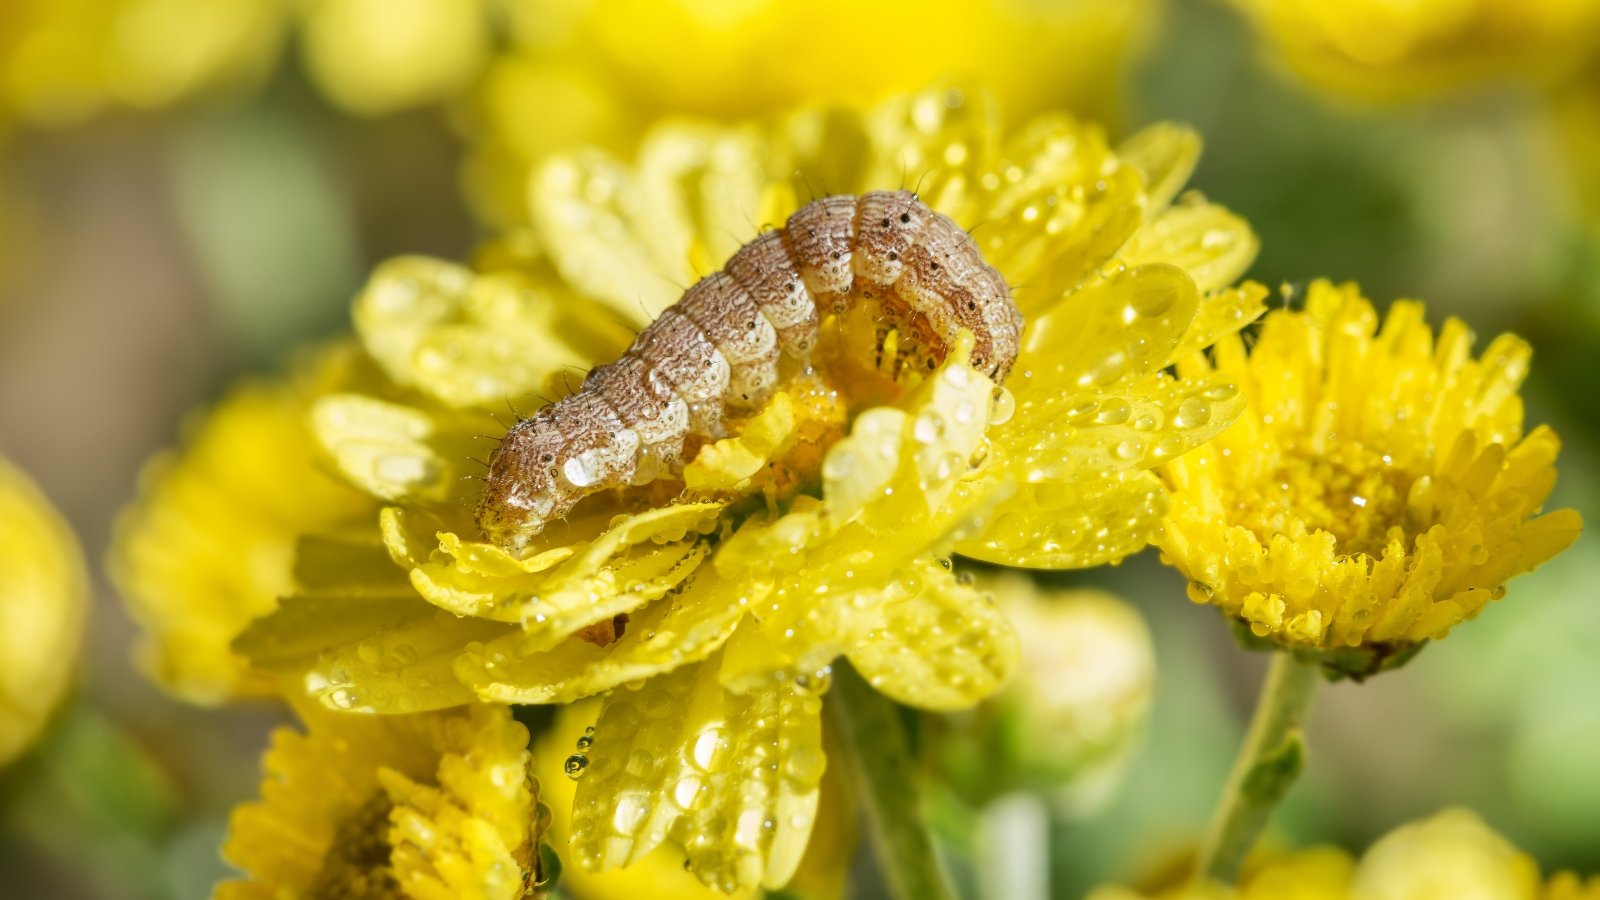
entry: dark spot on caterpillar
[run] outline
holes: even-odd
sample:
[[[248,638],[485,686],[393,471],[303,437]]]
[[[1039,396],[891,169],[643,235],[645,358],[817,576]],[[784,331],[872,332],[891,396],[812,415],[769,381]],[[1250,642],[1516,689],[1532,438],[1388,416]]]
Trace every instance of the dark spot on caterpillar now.
[[[1018,352],[1022,321],[1004,279],[987,264],[965,231],[906,191],[822,198],[799,209],[781,228],[761,235],[735,252],[722,269],[691,287],[676,305],[641,332],[617,364],[601,368],[575,393],[514,425],[494,452],[475,518],[488,540],[517,553],[550,522],[564,517],[582,498],[599,491],[674,477],[699,448],[763,406],[782,385],[782,372],[809,372],[823,314],[882,296],[884,313],[900,334],[905,357],[936,370],[962,327],[974,331],[973,363],[997,382],[1004,380]],[[939,261],[959,256],[963,262],[942,275]],[[884,228],[858,230],[858,223],[881,221]],[[961,304],[983,315],[955,315]],[[614,623],[612,638],[620,636],[622,623]],[[831,305],[819,311],[819,296]]]

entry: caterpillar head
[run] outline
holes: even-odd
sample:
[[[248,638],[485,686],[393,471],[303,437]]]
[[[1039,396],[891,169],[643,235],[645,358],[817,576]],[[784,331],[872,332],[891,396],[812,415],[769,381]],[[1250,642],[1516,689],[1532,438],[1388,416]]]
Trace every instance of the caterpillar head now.
[[[617,422],[614,415],[604,419],[594,416],[598,404],[590,394],[579,394],[514,425],[491,455],[483,492],[476,511],[477,524],[492,543],[517,554],[551,521],[564,517],[583,497],[604,489],[626,485],[635,473],[640,442],[637,435]]]
[[[560,473],[559,453],[566,443],[549,417],[543,415],[521,421],[508,432],[489,457],[489,468],[475,514],[477,523],[488,541],[516,554],[551,521],[565,514],[578,499],[576,495],[568,497]]]

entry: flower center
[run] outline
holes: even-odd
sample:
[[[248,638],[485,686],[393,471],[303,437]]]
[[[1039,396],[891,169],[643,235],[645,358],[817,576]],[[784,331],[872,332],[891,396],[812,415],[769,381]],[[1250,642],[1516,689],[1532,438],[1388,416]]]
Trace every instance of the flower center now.
[[[335,835],[307,895],[317,900],[399,900],[405,896],[390,866],[389,819],[392,804],[387,795],[380,791],[338,824]]]
[[[1391,458],[1355,441],[1332,443],[1318,451],[1289,450],[1282,454],[1271,477],[1241,490],[1238,503],[1239,523],[1253,531],[1264,544],[1275,534],[1300,535],[1321,530],[1335,536],[1339,555],[1365,554],[1379,557],[1396,529],[1407,547],[1418,528],[1407,513],[1407,501],[1414,475],[1394,465]]]

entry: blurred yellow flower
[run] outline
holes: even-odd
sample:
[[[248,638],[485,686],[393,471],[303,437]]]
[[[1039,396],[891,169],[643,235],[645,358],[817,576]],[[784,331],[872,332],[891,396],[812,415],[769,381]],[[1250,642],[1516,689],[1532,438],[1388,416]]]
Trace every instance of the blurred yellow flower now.
[[[1152,468],[1218,433],[1244,406],[1228,376],[1176,380],[1166,367],[1247,323],[1259,311],[1263,290],[1225,288],[1254,257],[1255,239],[1243,222],[1197,197],[1170,204],[1197,157],[1198,141],[1185,129],[1158,125],[1114,153],[1097,129],[1049,115],[1006,137],[986,96],[944,89],[897,98],[868,114],[810,111],[764,126],[666,125],[651,134],[635,167],[592,150],[552,160],[531,192],[535,228],[486,252],[482,272],[416,258],[382,267],[355,305],[359,336],[392,383],[387,388],[325,395],[312,406],[313,427],[341,473],[383,502],[381,540],[410,581],[360,583],[337,552],[297,567],[303,590],[243,633],[236,647],[258,665],[284,673],[335,708],[402,713],[471,701],[558,703],[608,691],[574,813],[574,859],[589,869],[632,863],[673,835],[703,880],[730,889],[787,883],[807,846],[825,762],[819,717],[830,664],[842,654],[882,693],[928,709],[964,708],[993,692],[1016,665],[1016,638],[990,599],[951,573],[950,551],[1014,565],[1069,568],[1116,561],[1148,544],[1167,505]],[[987,259],[1018,285],[1029,329],[1006,392],[970,365],[964,343],[927,377],[895,364],[896,337],[884,339],[866,307],[825,322],[816,378],[793,381],[734,436],[707,446],[675,483],[597,494],[515,556],[478,535],[463,459],[506,432],[490,413],[509,397],[559,393],[570,372],[611,357],[632,338],[616,321],[639,325],[676,300],[680,286],[721,264],[760,221],[778,221],[798,206],[806,181],[854,191],[892,184],[917,172],[926,202],[963,222],[987,222],[977,239]]]
[[[1009,791],[1029,790],[1047,793],[1061,814],[1077,817],[1093,814],[1109,799],[1141,738],[1155,686],[1156,662],[1151,636],[1139,611],[1114,595],[1099,590],[1050,588],[1015,573],[981,580],[994,593],[1001,611],[1020,637],[1021,657],[1016,675],[1001,691],[974,710],[947,716],[948,726],[931,739],[946,781],[975,807]]]
[[[304,53],[311,76],[331,100],[350,111],[371,115],[453,99],[467,89],[487,59],[490,47],[489,0],[301,0]]]
[[[1582,523],[1572,509],[1537,515],[1556,480],[1557,435],[1542,426],[1525,435],[1519,386],[1527,373],[1530,348],[1515,335],[1497,337],[1477,361],[1468,356],[1472,335],[1461,321],[1450,319],[1435,339],[1417,302],[1396,303],[1383,323],[1355,287],[1316,282],[1310,287],[1304,311],[1271,313],[1247,357],[1243,340],[1232,336],[1216,344],[1213,365],[1197,360],[1185,369],[1195,378],[1217,372],[1238,378],[1250,408],[1219,440],[1162,468],[1174,496],[1160,545],[1164,558],[1190,579],[1189,596],[1247,624],[1253,633],[1290,649],[1316,654],[1328,670],[1361,677],[1404,658],[1422,643],[1443,636],[1503,594],[1505,581],[1548,560],[1575,540]]]
[[[111,105],[155,108],[209,96],[248,93],[259,87],[273,71],[290,30],[298,28],[310,77],[330,100],[350,111],[376,115],[407,107],[451,101],[468,91],[490,55],[492,0],[68,0],[8,0],[0,9],[0,123],[11,116],[38,125],[72,125]]]
[[[155,108],[207,94],[251,89],[266,79],[284,38],[285,0],[22,0],[8,0],[0,9],[0,120],[10,115],[40,125],[72,125],[110,104]]]
[[[1494,76],[1546,80],[1570,73],[1600,42],[1600,3],[1595,0],[1387,0],[1234,0],[1290,69],[1320,87],[1368,98],[1403,98],[1442,91]]]
[[[1467,809],[1455,808],[1397,827],[1374,843],[1358,861],[1336,847],[1319,847],[1288,853],[1262,853],[1250,858],[1236,888],[1218,884],[1176,885],[1139,891],[1123,887],[1103,886],[1090,894],[1089,900],[1356,900],[1590,900],[1600,896],[1600,878],[1583,879],[1570,872],[1559,872],[1542,882],[1537,863]]]
[[[516,900],[527,895],[539,879],[539,845],[544,816],[538,808],[538,784],[532,777],[527,731],[505,707],[476,705],[447,711],[403,716],[360,716],[310,709],[305,734],[288,728],[279,730],[265,759],[261,801],[235,808],[223,856],[248,874],[248,880],[225,882],[216,889],[219,900],[291,897],[403,897],[418,900]]]
[[[1355,862],[1348,853],[1335,847],[1322,846],[1290,853],[1271,854],[1250,859],[1241,875],[1237,886],[1232,887],[1212,882],[1192,883],[1182,882],[1139,890],[1120,886],[1102,886],[1091,892],[1086,900],[1358,900],[1366,897],[1350,892],[1351,875]],[[1441,897],[1417,895],[1414,900],[1445,900]]]
[[[0,457],[0,767],[12,761],[33,743],[72,683],[76,669],[89,592],[82,554],[73,532],[25,474]]]
[[[508,0],[513,48],[493,61],[470,100],[469,135],[477,146],[469,168],[473,197],[489,219],[505,224],[526,220],[523,188],[531,168],[547,155],[581,144],[603,144],[620,150],[662,116],[687,114],[728,120],[766,114],[802,103],[867,105],[945,77],[971,78],[985,84],[1003,103],[1011,125],[1047,108],[1067,108],[1087,117],[1106,120],[1116,113],[1122,72],[1158,16],[1154,0],[1065,0],[1049,3],[1008,0],[935,0],[868,3],[828,0],[800,4],[770,0],[562,0]]]
[[[121,516],[108,567],[134,618],[146,632],[137,651],[142,666],[164,687],[192,703],[214,704],[239,696],[270,695],[275,688],[264,674],[250,671],[228,645],[253,618],[272,611],[278,597],[295,589],[296,544],[330,539],[345,526],[370,520],[375,504],[328,473],[306,423],[310,399],[343,377],[349,353],[335,349],[317,369],[288,384],[247,383],[236,388],[202,419],[190,421],[184,449],[152,460],[143,475],[139,499]]]
[[[1540,881],[1538,863],[1487,826],[1474,812],[1460,808],[1445,810],[1428,819],[1404,825],[1390,832],[1367,850],[1352,876],[1351,896],[1374,900],[1415,900],[1419,898],[1460,898],[1464,900],[1532,900],[1539,895]]]

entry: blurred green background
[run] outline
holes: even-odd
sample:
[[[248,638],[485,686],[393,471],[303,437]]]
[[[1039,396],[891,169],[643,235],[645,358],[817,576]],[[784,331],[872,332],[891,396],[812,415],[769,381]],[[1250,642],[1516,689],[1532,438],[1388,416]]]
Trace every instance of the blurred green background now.
[[[431,109],[357,119],[332,108],[292,64],[247,101],[141,113],[113,111],[66,130],[14,129],[3,151],[0,293],[0,451],[30,473],[74,525],[92,562],[103,558],[115,512],[132,498],[141,462],[178,438],[183,418],[243,372],[274,371],[291,348],[346,327],[347,302],[374,263],[401,252],[465,258],[480,237],[459,186],[466,150],[456,118]],[[1208,144],[1192,185],[1246,217],[1263,239],[1254,279],[1293,286],[1318,276],[1358,280],[1373,299],[1425,298],[1434,324],[1458,314],[1483,336],[1515,329],[1537,348],[1528,390],[1529,422],[1550,422],[1566,440],[1555,502],[1600,521],[1595,443],[1600,427],[1600,251],[1548,103],[1533,88],[1494,84],[1415,102],[1374,105],[1331,99],[1278,71],[1235,10],[1207,2],[1171,2],[1163,10],[1130,72],[1114,133],[1165,117],[1193,124]],[[1511,585],[1507,598],[1395,675],[1325,691],[1311,724],[1312,765],[1275,822],[1285,843],[1335,842],[1358,850],[1392,827],[1450,805],[1467,805],[1550,868],[1600,869],[1600,539],[1588,534],[1573,551]],[[203,896],[226,869],[217,857],[229,807],[256,794],[259,750],[280,713],[268,707],[200,711],[169,700],[133,670],[128,653],[134,628],[99,571],[78,694],[42,745],[0,777],[0,873],[8,897],[153,899]],[[1052,828],[1055,895],[1073,898],[1102,880],[1128,876],[1183,850],[1205,821],[1233,755],[1265,661],[1236,649],[1213,612],[1185,600],[1182,580],[1147,553],[1113,570],[1048,576],[1050,583],[1104,586],[1137,604],[1152,626],[1160,667],[1152,723],[1126,780],[1103,816]]]

